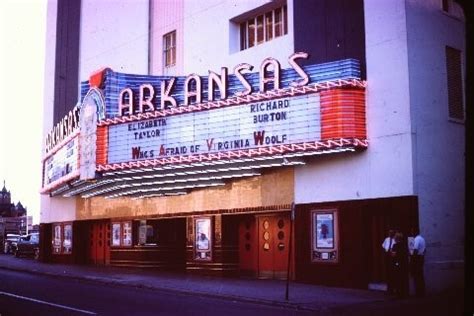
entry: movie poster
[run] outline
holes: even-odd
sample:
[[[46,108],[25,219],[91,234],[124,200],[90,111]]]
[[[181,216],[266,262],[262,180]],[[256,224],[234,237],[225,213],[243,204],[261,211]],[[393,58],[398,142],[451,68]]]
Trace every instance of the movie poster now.
[[[132,246],[132,223],[130,222],[124,222],[123,225],[123,234],[122,245],[125,246]]]
[[[121,224],[119,223],[113,223],[112,226],[112,246],[119,246],[122,244],[120,243],[121,237]]]
[[[60,254],[61,252],[61,238],[62,240],[61,231],[61,225],[54,225],[54,229],[53,248],[53,252],[57,254]]]
[[[312,212],[312,245],[311,258],[313,262],[338,262],[339,260],[337,221],[337,210],[316,210]]]
[[[316,214],[315,218],[316,224],[312,227],[316,227],[315,235],[316,239],[316,244],[315,242],[317,248],[326,248],[330,249],[334,248],[334,221],[333,214]]]
[[[211,218],[201,218],[200,219],[196,219],[195,224],[195,230],[196,234],[195,239],[195,258],[199,260],[211,260]]]
[[[70,224],[65,224],[64,227],[64,232],[63,249],[63,253],[67,254],[72,253],[72,225]]]

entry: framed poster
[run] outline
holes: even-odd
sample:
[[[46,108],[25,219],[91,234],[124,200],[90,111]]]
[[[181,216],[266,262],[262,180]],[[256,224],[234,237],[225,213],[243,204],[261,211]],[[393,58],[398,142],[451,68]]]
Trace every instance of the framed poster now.
[[[112,223],[112,246],[117,247],[121,245],[121,223]]]
[[[60,254],[61,252],[61,244],[62,238],[61,231],[61,225],[59,224],[52,226],[54,227],[53,236],[53,253],[56,254]]]
[[[315,218],[316,224],[316,233],[315,235],[317,248],[325,248],[330,249],[334,248],[334,215],[330,213],[326,214],[323,213],[319,214],[317,213]]]
[[[211,218],[207,217],[205,218],[196,218],[195,221],[195,260],[212,260],[212,246],[211,223]]]
[[[329,209],[327,210],[315,210],[311,212],[311,235],[312,241],[311,258],[312,262],[338,262],[339,258],[338,244],[339,240],[338,231],[338,226],[337,209]]]
[[[129,220],[128,222],[123,222],[122,241],[122,246],[126,246],[127,247],[132,246],[132,224]]]
[[[72,253],[72,235],[73,233],[72,228],[72,224],[64,224],[64,231],[63,248],[63,252],[64,254],[68,254]]]

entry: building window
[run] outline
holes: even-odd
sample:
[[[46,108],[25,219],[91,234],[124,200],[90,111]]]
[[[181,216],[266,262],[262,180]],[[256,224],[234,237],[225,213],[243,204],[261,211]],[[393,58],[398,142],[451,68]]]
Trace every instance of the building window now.
[[[71,223],[63,223],[59,224],[53,224],[53,237],[52,241],[53,247],[53,254],[71,254],[73,245],[72,240],[73,232]]]
[[[443,11],[448,12],[449,12],[449,0],[442,0],[442,7]]]
[[[264,32],[263,15],[261,15],[256,18],[256,24],[257,40],[257,44],[260,44],[264,42]]]
[[[168,33],[163,36],[163,49],[164,63],[165,67],[171,67],[175,65],[176,63],[176,31],[171,31],[173,32]]]
[[[123,222],[112,222],[112,246],[115,247],[128,247],[132,246],[132,225],[131,221],[127,221]]]
[[[464,110],[463,89],[462,68],[461,51],[450,47],[446,46],[446,56],[448,99],[449,117],[456,120],[463,121],[465,117]]]
[[[265,14],[265,37],[267,40],[268,41],[272,39],[273,37],[273,12],[270,12]]]
[[[284,35],[288,33],[287,5],[283,6],[265,13],[240,22],[240,50],[244,50],[271,40]]]

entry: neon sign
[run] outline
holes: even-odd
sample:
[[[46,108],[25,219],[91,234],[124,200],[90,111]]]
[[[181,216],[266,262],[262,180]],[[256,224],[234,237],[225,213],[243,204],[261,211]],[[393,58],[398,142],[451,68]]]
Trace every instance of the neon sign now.
[[[80,110],[78,106],[75,106],[61,121],[56,124],[46,137],[45,144],[45,152],[48,153],[57,145],[74,133],[79,127],[79,114]]]
[[[174,89],[176,85],[176,78],[161,81],[160,88],[159,104],[155,105],[153,100],[157,97],[154,86],[148,83],[140,85],[139,90],[138,102],[134,102],[134,91],[130,88],[122,89],[119,95],[119,115],[122,116],[159,110],[171,107],[183,106],[187,106],[191,104],[198,104],[203,102],[203,81],[201,77],[196,74],[191,74],[186,77],[183,88],[184,98],[183,103],[178,105],[176,98],[171,93]],[[276,90],[280,89],[281,83],[281,66],[279,61],[270,57],[263,60],[260,66],[259,79],[259,92],[265,92],[269,90]],[[216,98],[216,89],[219,93],[220,101],[229,97],[228,84],[228,68],[222,66],[220,75],[214,72],[209,70],[209,75],[207,81],[207,101],[214,101]],[[232,96],[245,96],[254,92],[252,86],[244,74],[253,70],[254,66],[247,63],[242,63],[234,67],[233,73],[243,88],[234,92]],[[287,61],[301,78],[291,82],[290,86],[296,87],[306,85],[309,81],[309,76],[304,70],[296,61],[299,59],[307,59],[309,54],[302,52],[292,54]]]

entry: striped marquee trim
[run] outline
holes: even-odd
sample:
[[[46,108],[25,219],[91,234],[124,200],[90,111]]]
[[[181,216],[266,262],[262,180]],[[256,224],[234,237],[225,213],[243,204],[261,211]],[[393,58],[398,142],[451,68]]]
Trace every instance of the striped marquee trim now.
[[[128,116],[116,117],[103,120],[98,123],[98,126],[104,126],[155,118],[164,117],[170,115],[180,114],[212,109],[255,102],[264,100],[268,100],[280,97],[286,97],[318,92],[322,90],[328,90],[333,88],[346,87],[353,87],[365,89],[366,85],[366,81],[356,79],[339,79],[316,83],[301,87],[293,87],[282,89],[268,91],[264,93],[257,93],[239,97],[239,96],[217,101],[171,108],[158,111],[136,114]]]
[[[215,153],[195,155],[181,156],[148,160],[130,162],[113,164],[103,164],[97,166],[97,171],[110,171],[134,168],[150,167],[174,164],[221,160],[222,159],[232,159],[246,157],[246,158],[253,157],[275,155],[290,153],[330,150],[330,149],[350,147],[365,148],[369,147],[367,139],[360,139],[356,138],[350,139],[341,138],[336,140],[319,141],[296,144],[288,144],[254,149],[230,151]]]
[[[214,161],[222,159],[236,159],[244,157],[246,158],[294,153],[321,151],[342,148],[352,147],[364,149],[368,147],[368,140],[355,138],[351,139],[342,139],[336,140],[332,140],[312,142],[296,144],[283,145],[245,150],[240,150],[217,153],[174,157],[114,164],[103,164],[97,166],[97,171],[112,171],[136,168],[151,167],[184,163],[191,163],[207,161]],[[71,181],[79,178],[79,170],[51,183],[47,186],[41,189],[40,194],[48,193],[57,188]]]

